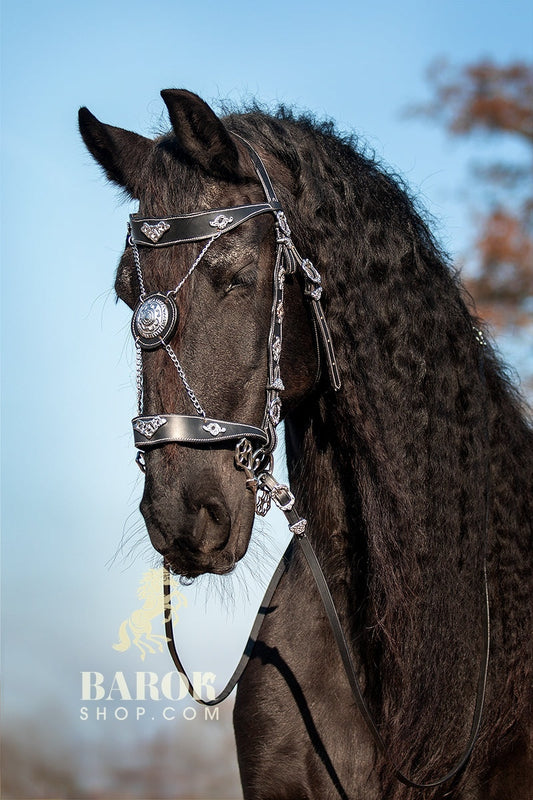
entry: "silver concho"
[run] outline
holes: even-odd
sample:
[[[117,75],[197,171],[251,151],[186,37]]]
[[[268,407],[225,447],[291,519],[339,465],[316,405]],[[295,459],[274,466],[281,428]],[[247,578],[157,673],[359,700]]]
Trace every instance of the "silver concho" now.
[[[155,293],[148,296],[138,304],[134,311],[131,325],[133,336],[142,348],[148,350],[155,349],[163,343],[167,343],[172,337],[175,331],[178,319],[178,310],[173,299],[161,293]]]

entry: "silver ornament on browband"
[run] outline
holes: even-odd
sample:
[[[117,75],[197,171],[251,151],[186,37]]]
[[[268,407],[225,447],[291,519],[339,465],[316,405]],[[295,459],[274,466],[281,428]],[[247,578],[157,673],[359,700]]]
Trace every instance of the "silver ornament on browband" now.
[[[151,224],[145,221],[141,227],[141,232],[154,243],[157,243],[164,233],[169,230],[171,226],[164,220],[162,220],[155,224]]]
[[[176,329],[178,318],[178,311],[174,300],[167,295],[158,292],[149,295],[139,302],[134,311],[131,326],[133,335],[135,339],[143,349],[152,350],[170,341]]]
[[[215,219],[209,222],[210,226],[219,230],[219,231],[223,231],[232,221],[233,223],[233,217],[228,217],[223,214],[219,214]]]

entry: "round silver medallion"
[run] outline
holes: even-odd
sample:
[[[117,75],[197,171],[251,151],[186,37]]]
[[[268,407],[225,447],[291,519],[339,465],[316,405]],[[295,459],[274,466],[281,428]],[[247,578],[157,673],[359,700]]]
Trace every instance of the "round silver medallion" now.
[[[172,338],[175,331],[178,319],[178,311],[174,300],[162,293],[155,293],[148,296],[138,304],[134,311],[131,325],[133,336],[143,349],[155,349]]]

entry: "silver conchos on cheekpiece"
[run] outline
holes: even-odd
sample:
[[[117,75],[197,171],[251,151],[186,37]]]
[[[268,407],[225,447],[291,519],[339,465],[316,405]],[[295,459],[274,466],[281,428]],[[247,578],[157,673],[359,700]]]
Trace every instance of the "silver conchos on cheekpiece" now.
[[[133,336],[142,348],[148,350],[155,349],[161,345],[170,341],[176,329],[178,318],[178,311],[175,303],[171,297],[161,293],[154,293],[143,299],[135,308],[131,324]]]

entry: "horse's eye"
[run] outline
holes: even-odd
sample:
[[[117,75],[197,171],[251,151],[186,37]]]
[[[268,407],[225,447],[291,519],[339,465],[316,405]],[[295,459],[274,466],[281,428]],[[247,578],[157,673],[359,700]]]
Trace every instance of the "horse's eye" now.
[[[251,287],[255,285],[255,272],[249,269],[243,268],[234,275],[229,285],[225,288],[224,294],[226,295],[236,289],[243,287]]]

